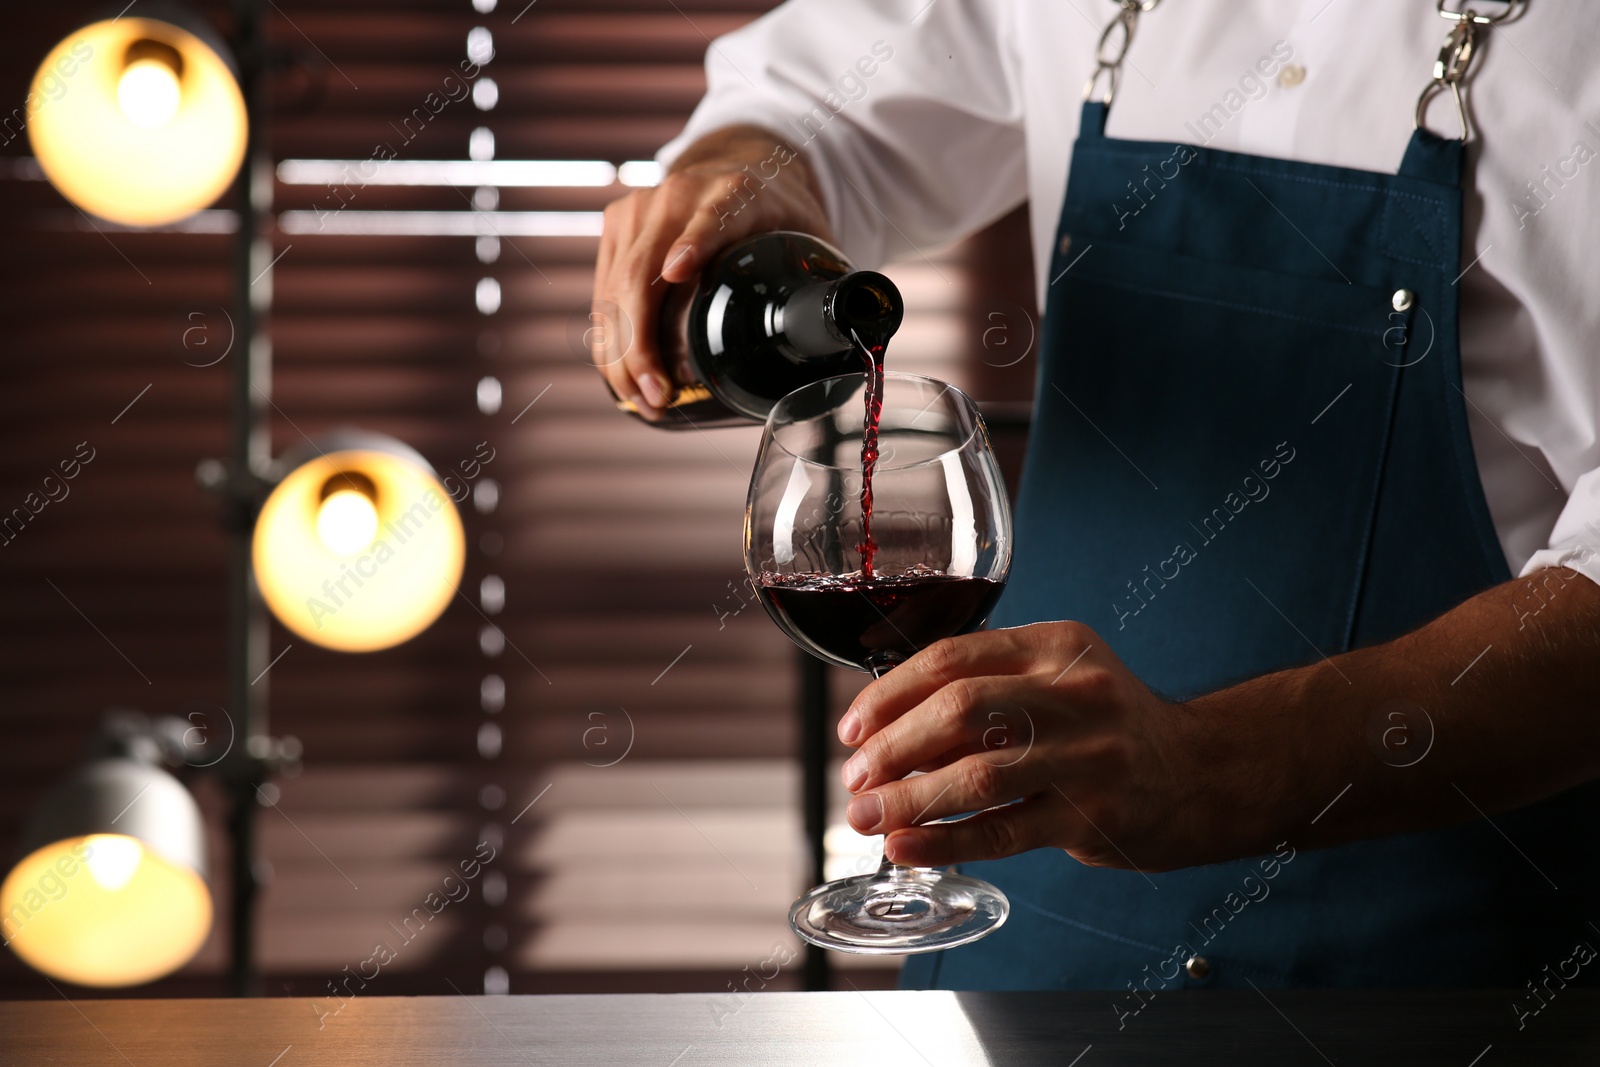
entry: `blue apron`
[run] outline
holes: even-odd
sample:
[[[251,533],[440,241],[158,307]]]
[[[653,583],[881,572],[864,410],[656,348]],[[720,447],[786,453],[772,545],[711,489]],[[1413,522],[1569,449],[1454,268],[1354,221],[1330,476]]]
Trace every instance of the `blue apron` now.
[[[1105,103],[1085,103],[1051,267],[1033,429],[1017,508],[1015,564],[994,627],[1073,617],[1091,625],[1135,674],[1167,698],[1185,699],[1252,677],[1399,636],[1510,576],[1481,490],[1460,389],[1457,330],[1462,208],[1460,143],[1418,130],[1396,175],[1104,136]],[[1600,790],[1587,786],[1494,820],[1516,848],[1458,797],[1465,825],[1315,851],[1296,850],[1293,834],[1279,854],[1155,875],[1085,867],[1056,849],[961,868],[1002,888],[1013,905],[1008,925],[974,945],[908,959],[901,983],[909,988],[1121,990],[1131,1013],[1142,991],[1185,986],[1521,986],[1599,935],[1583,921],[1600,883],[1590,828],[1600,827]]]

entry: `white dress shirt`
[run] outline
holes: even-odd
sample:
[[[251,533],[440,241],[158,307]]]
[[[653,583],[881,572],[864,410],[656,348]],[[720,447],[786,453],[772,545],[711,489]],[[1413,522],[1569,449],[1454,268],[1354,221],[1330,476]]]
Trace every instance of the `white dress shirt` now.
[[[685,129],[658,157],[667,164],[693,139],[724,125],[753,122],[791,136],[818,175],[831,221],[846,253],[862,267],[973,232],[1029,199],[1040,303],[1095,41],[1117,7],[1105,0],[792,0],[754,23],[715,41],[707,52],[708,92]],[[1460,323],[1463,386],[1477,462],[1495,527],[1513,574],[1564,563],[1600,583],[1600,388],[1594,370],[1600,333],[1600,4],[1530,0],[1520,19],[1489,30],[1468,84],[1476,138],[1469,144]],[[1393,173],[1413,130],[1413,109],[1449,27],[1427,0],[1169,0],[1141,17],[1106,127],[1108,137],[1204,144],[1227,150]],[[1457,118],[1447,93],[1429,107],[1429,128],[1454,137]],[[1427,566],[1426,531],[1418,530],[1418,565]]]

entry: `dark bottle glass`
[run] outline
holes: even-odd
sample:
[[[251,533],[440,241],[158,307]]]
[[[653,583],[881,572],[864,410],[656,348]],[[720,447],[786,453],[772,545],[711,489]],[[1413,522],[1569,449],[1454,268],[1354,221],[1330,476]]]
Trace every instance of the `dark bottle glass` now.
[[[890,279],[874,271],[856,271],[841,252],[815,237],[797,232],[773,232],[748,237],[724,249],[705,267],[696,283],[675,286],[667,292],[661,315],[660,352],[676,393],[655,425],[673,430],[764,421],[772,406],[786,394],[813,381],[868,369],[868,358],[852,340],[852,333],[867,345],[884,343],[900,324],[904,310],[900,294]],[[619,399],[619,408],[637,414],[633,403]]]

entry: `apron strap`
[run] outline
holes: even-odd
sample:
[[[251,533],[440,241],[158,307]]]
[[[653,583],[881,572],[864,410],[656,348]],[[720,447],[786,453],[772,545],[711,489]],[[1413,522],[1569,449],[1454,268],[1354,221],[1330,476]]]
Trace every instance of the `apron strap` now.
[[[1457,187],[1460,183],[1464,142],[1458,139],[1441,137],[1424,128],[1418,128],[1408,143],[1398,174],[1413,177]]]
[[[1104,139],[1106,122],[1109,110],[1109,104],[1102,100],[1087,100],[1082,104],[1078,136],[1080,140],[1093,140]]]

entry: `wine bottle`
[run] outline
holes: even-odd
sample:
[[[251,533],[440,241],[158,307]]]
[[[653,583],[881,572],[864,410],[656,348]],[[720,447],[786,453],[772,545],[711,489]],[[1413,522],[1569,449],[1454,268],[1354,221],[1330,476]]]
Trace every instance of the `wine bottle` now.
[[[748,237],[727,247],[708,263],[695,283],[673,286],[664,298],[659,335],[661,357],[670,378],[670,399],[656,425],[667,429],[688,429],[764,421],[774,403],[793,390],[820,379],[872,369],[861,344],[882,346],[902,322],[903,304],[899,291],[887,277],[874,271],[856,271],[842,253],[816,237],[796,232],[771,232]],[[618,407],[638,416],[634,403],[618,397]]]

